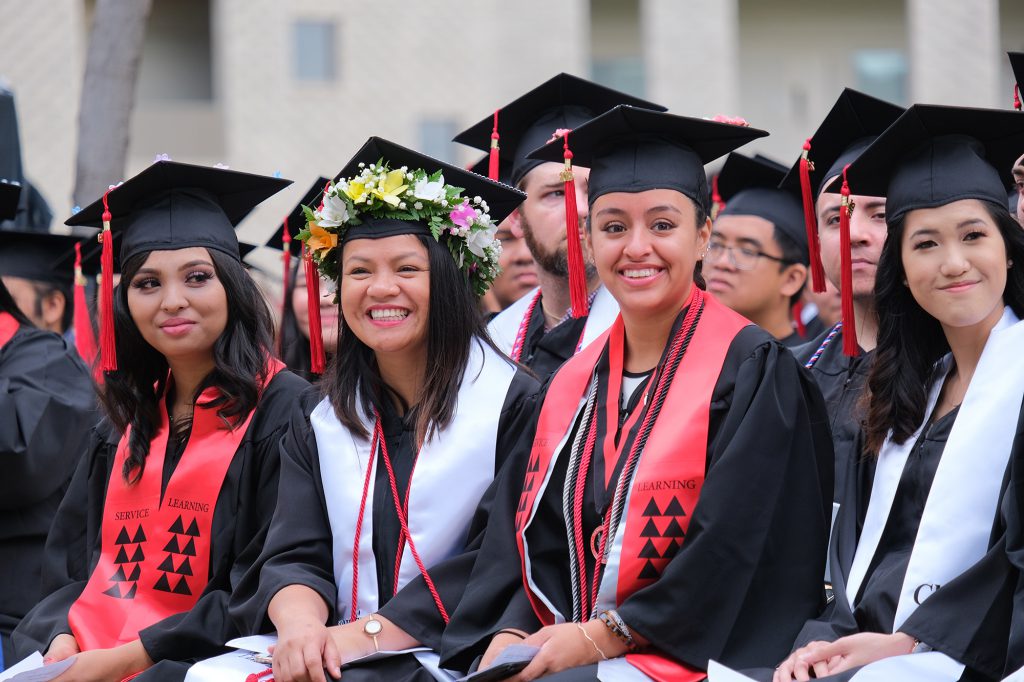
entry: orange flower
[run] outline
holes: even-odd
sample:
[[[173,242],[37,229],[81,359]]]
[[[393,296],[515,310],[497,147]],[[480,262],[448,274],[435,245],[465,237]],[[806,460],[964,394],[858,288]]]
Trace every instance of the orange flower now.
[[[318,252],[332,249],[338,245],[338,235],[334,233],[329,232],[315,223],[310,223],[309,226],[310,235],[307,241],[307,245],[311,252]]]

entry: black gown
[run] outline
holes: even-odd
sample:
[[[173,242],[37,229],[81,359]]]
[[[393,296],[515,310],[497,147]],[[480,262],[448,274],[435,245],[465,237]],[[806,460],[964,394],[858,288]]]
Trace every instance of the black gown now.
[[[928,493],[958,411],[954,410],[928,425],[914,445],[901,476],[886,526],[852,610],[845,597],[845,585],[860,537],[870,497],[873,476],[859,475],[855,498],[850,498],[839,512],[831,554],[836,597],[821,616],[808,622],[795,641],[794,649],[816,640],[830,641],[859,632],[892,632],[899,595]],[[1008,545],[1015,544],[1007,527],[1020,529],[1019,475],[1014,487],[1010,486],[1010,470],[1019,469],[1024,452],[1024,408],[1022,404],[1010,464],[1003,481],[987,553],[977,563],[930,595],[898,629],[902,632],[968,666],[962,680],[1000,680],[1007,663],[1007,642],[1016,589],[1018,603],[1024,599],[1020,592],[1020,563],[1015,567],[1008,557]],[[848,680],[857,669],[825,678],[829,680]],[[1024,665],[1020,650],[1010,657]],[[873,473],[874,462],[863,462]],[[769,672],[758,676],[770,680]]]
[[[581,337],[586,327],[588,317],[575,318],[571,317],[549,330],[545,331],[545,318],[539,299],[528,328],[524,343],[520,362],[531,369],[542,381],[551,376],[565,361],[574,356]]]
[[[860,461],[860,436],[863,411],[860,403],[874,356],[873,352],[863,352],[852,358],[843,354],[843,332],[839,331],[809,371],[822,392],[827,409],[835,456],[835,488],[834,501],[841,505],[847,496],[855,493],[859,483],[856,479],[858,475],[867,476],[869,481],[873,474],[873,461]],[[802,366],[806,364],[820,347],[830,332],[831,328],[811,341],[792,350]]]
[[[261,551],[276,501],[280,465],[279,442],[288,423],[289,411],[308,384],[288,371],[282,371],[268,384],[229,468],[214,508],[209,581],[192,610],[169,617],[140,631],[141,642],[155,665],[136,680],[183,680],[191,661],[225,653],[224,642],[241,634],[228,617],[228,598]],[[37,650],[45,652],[54,636],[70,632],[67,613],[84,588],[101,554],[100,518],[120,436],[105,422],[92,430],[88,450],[76,470],[47,542],[44,570],[44,593],[49,595],[36,605],[15,631],[14,642],[20,658]],[[163,473],[163,489],[167,484],[184,449],[169,438]]]
[[[97,419],[96,398],[88,368],[58,334],[22,326],[0,350],[0,460],[4,473],[0,480],[0,638],[3,644],[3,656],[8,666],[16,662],[10,636],[16,625],[41,597],[41,568],[46,537],[72,474],[84,449],[87,435]]]
[[[302,584],[319,593],[329,608],[329,625],[349,615],[336,613],[337,593],[334,576],[333,541],[315,435],[310,423],[310,415],[322,398],[311,390],[292,414],[292,425],[281,445],[282,469],[279,503],[261,556],[232,602],[232,614],[240,628],[253,634],[274,631],[266,612],[274,595],[287,585]],[[412,580],[394,597],[393,573],[401,527],[395,511],[386,469],[378,458],[375,470],[372,537],[377,569],[379,613],[394,620],[423,645],[439,650],[444,624],[422,578]],[[488,519],[493,482],[473,515],[466,540],[467,551],[437,565],[427,567],[449,614],[455,609],[476,556],[476,550]],[[518,370],[508,388],[499,419],[495,461],[490,463],[496,474],[506,468],[506,454],[512,450],[512,442],[527,428],[534,397],[539,387],[535,379]],[[380,412],[386,443],[393,464],[399,497],[404,497],[411,475],[415,454],[414,416],[411,412],[402,418],[386,400]],[[345,680],[433,680],[412,656],[403,656],[344,671]]]
[[[801,614],[818,614],[825,601],[821,583],[831,505],[833,459],[821,395],[787,349],[752,325],[742,330],[731,343],[711,398],[706,480],[682,546],[656,582],[637,591],[616,607],[623,620],[666,655],[703,669],[711,658],[735,663],[773,661],[786,652],[805,615],[778,616],[793,607]],[[489,525],[468,587],[443,636],[442,663],[453,669],[468,670],[498,630],[512,627],[533,633],[541,627],[525,592],[515,536],[515,517],[533,436],[533,427],[520,440],[513,466],[503,472]],[[560,457],[528,533],[534,578],[561,613],[572,614],[566,533],[561,503],[567,456]],[[591,467],[584,504],[584,538],[602,521],[594,506],[599,467]],[[596,679],[593,666],[573,670],[559,679]],[[728,555],[742,548],[744,561]]]

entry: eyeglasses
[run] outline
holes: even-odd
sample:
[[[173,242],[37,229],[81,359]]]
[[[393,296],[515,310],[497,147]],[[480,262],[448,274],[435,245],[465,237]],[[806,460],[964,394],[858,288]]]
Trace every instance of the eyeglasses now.
[[[765,258],[789,266],[793,261],[771,255],[759,250],[743,246],[727,246],[720,242],[711,242],[708,246],[704,261],[711,263],[718,261],[728,253],[730,262],[739,270],[751,270],[755,268],[759,258]]]

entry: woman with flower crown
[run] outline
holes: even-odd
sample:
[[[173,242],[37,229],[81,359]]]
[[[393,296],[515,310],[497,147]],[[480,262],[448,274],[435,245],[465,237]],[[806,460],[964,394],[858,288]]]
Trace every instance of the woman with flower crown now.
[[[272,670],[277,682],[337,678],[341,665],[366,654],[418,645],[437,647],[444,626],[461,596],[462,581],[449,578],[468,574],[475,554],[464,551],[481,532],[487,515],[477,510],[530,410],[520,408],[537,389],[536,381],[494,348],[486,334],[476,299],[496,275],[500,246],[494,226],[520,203],[520,192],[382,140],[371,137],[325,193],[321,207],[307,212],[308,226],[300,235],[324,275],[339,282],[340,349],[325,372],[319,393],[311,393],[295,413],[290,434],[283,440],[281,496],[262,555],[248,576],[250,595],[235,611],[244,628],[254,632],[278,631]],[[438,656],[424,651],[346,670],[345,679],[430,679]],[[417,611],[415,631],[398,630],[381,609],[401,587],[416,580],[420,603],[406,599],[403,607]]]

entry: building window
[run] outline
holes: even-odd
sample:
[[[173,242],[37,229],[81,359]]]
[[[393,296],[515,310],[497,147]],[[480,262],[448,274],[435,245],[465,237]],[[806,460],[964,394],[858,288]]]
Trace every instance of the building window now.
[[[419,150],[424,154],[446,162],[453,163],[457,156],[457,146],[452,141],[459,129],[455,120],[450,118],[428,118],[420,119],[418,126]]]
[[[335,40],[336,32],[335,24],[330,21],[299,20],[293,24],[294,53],[294,75],[297,80],[308,82],[327,82],[335,80],[336,76]]]
[[[642,98],[646,88],[640,17],[641,13],[640,0],[590,0],[590,75],[594,81]]]
[[[874,96],[900,105],[906,102],[908,67],[906,56],[902,51],[878,49],[879,50],[861,50],[854,53],[853,64],[857,82],[857,89]]]

